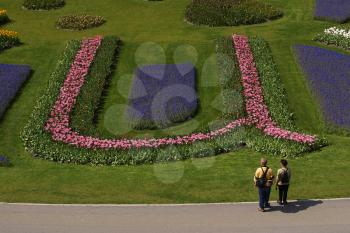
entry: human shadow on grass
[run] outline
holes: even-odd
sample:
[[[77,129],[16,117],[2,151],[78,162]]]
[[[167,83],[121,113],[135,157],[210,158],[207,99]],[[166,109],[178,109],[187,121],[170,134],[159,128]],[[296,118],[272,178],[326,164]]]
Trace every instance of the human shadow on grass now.
[[[287,204],[289,205],[281,206],[272,206],[272,208],[267,212],[272,212],[279,211],[283,213],[294,214],[292,213],[297,213],[301,211],[307,210],[308,208],[313,207],[317,205],[323,204],[323,201],[319,200],[299,200],[295,201],[292,201]]]

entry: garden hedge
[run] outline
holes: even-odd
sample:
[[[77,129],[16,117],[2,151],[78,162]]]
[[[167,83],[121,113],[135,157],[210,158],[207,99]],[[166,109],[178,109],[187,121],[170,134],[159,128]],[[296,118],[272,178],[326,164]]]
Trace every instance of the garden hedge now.
[[[196,25],[223,26],[232,26],[262,23],[282,17],[283,15],[282,11],[279,10],[271,5],[261,2],[263,1],[249,0],[194,0],[187,6],[185,16],[186,20]]]
[[[83,30],[91,28],[100,26],[106,22],[106,21],[103,17],[84,14],[80,15],[76,14],[74,15],[69,15],[60,17],[56,23],[56,27],[60,29],[79,30]]]
[[[65,5],[65,1],[63,0],[25,0],[23,4],[23,7],[30,10],[49,10],[59,8],[64,6]]]

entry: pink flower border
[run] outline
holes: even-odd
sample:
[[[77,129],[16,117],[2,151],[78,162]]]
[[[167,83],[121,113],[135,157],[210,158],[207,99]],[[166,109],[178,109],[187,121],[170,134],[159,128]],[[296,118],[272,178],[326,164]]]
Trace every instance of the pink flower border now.
[[[233,45],[235,49],[242,75],[242,82],[244,89],[244,93],[246,100],[246,110],[249,117],[232,121],[223,128],[205,133],[196,133],[189,135],[172,138],[146,139],[122,139],[118,140],[102,139],[81,135],[73,130],[69,127],[70,119],[69,115],[75,104],[81,88],[83,85],[91,64],[102,41],[102,37],[100,36],[83,40],[80,48],[71,67],[57,99],[44,129],[51,133],[53,140],[62,142],[84,148],[101,149],[120,149],[141,148],[145,147],[152,148],[157,148],[164,145],[174,145],[189,144],[198,141],[209,140],[228,133],[237,127],[245,125],[254,125],[263,131],[266,135],[295,141],[301,143],[314,144],[317,137],[297,133],[278,128],[269,115],[268,107],[264,104],[262,88],[260,84],[259,77],[249,45],[247,36],[232,35]]]
[[[312,144],[316,141],[316,137],[312,136],[289,131],[284,129],[279,128],[275,122],[271,119],[268,108],[264,102],[263,91],[261,86],[258,72],[254,61],[253,54],[249,45],[248,37],[239,35],[233,35],[232,39],[233,41],[241,72],[242,76],[242,82],[244,89],[244,93],[246,104],[246,110],[248,114],[249,121],[256,125],[257,128],[262,130],[266,135],[272,136],[276,138],[281,138],[296,141],[296,142]]]

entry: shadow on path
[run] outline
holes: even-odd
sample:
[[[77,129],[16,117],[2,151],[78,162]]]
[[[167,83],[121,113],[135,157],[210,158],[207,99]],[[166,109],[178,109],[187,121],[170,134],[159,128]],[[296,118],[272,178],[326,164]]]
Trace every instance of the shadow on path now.
[[[271,206],[273,207],[269,210],[266,211],[268,212],[272,212],[279,211],[283,213],[297,213],[301,211],[303,211],[309,208],[323,203],[323,201],[319,200],[296,200],[298,201],[289,202],[288,205],[284,206]]]

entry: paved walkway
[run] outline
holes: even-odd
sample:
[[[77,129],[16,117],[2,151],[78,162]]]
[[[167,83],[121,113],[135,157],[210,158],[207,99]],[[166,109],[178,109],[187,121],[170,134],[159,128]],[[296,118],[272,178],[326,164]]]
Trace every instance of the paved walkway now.
[[[254,233],[260,232],[273,233],[350,233],[350,200],[338,200],[293,202],[287,207],[274,207],[270,212],[260,213],[256,211],[257,204],[219,204],[197,205],[177,205],[133,206],[108,206],[98,205],[94,206],[74,205],[40,205],[0,204],[0,233],[128,233]]]

